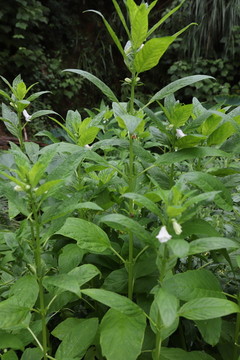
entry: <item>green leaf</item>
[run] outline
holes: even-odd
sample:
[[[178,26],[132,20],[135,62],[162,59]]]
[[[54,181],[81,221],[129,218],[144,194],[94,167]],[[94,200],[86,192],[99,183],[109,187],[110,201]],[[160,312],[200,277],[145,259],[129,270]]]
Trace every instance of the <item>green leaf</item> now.
[[[97,127],[92,126],[92,127],[86,129],[82,132],[78,141],[78,145],[83,146],[90,144],[94,141],[100,129]]]
[[[221,125],[214,131],[211,134],[208,138],[207,143],[209,146],[214,145],[219,145],[221,144],[228,138],[236,132],[236,130],[233,125],[230,122],[226,122]]]
[[[190,243],[189,251],[189,255],[198,254],[198,253],[207,252],[212,250],[223,249],[231,249],[238,248],[238,243],[230,239],[221,237],[210,237],[208,238],[204,238],[195,240]]]
[[[215,203],[221,208],[227,211],[231,211],[232,209],[232,200],[230,192],[222,183],[222,182],[212,175],[201,172],[188,172],[190,173],[183,174],[180,178],[181,181],[188,182],[196,186],[205,192],[218,191],[220,191],[220,193],[215,195],[214,200]]]
[[[168,37],[158,38],[154,38],[147,41],[141,49],[137,52],[134,60],[134,64],[136,72],[139,73],[152,69],[153,67],[157,65],[160,59],[166,51],[170,45],[174,42],[175,38],[176,37],[170,36]]]
[[[138,127],[143,120],[135,116],[129,115],[122,115],[121,117],[121,121],[122,119],[126,128],[130,134],[134,134],[137,130]]]
[[[171,293],[181,300],[188,301],[197,298],[207,297],[207,296],[219,298],[224,298],[226,297],[222,294],[222,290],[218,281],[216,277],[208,270],[203,269],[201,270],[189,270],[184,273],[175,274],[170,278],[166,279],[163,284],[163,288]]]
[[[24,346],[23,343],[20,338],[16,335],[11,334],[7,333],[1,333],[0,336],[0,349],[10,348],[15,350],[19,350],[23,351],[24,350]]]
[[[85,264],[71,270],[69,273],[72,277],[75,277],[78,283],[79,287],[80,287],[89,281],[96,276],[101,274],[97,267],[91,264]]]
[[[18,360],[18,357],[15,352],[16,351],[10,350],[8,351],[1,356],[1,360]]]
[[[52,335],[56,337],[62,341],[57,350],[55,356],[56,360],[77,359],[82,359],[88,348],[93,342],[98,328],[98,318],[82,319],[72,318],[68,318],[62,322],[52,331]]]
[[[113,271],[106,277],[104,282],[102,286],[103,289],[111,291],[120,293],[125,289],[127,288],[128,280],[128,276],[127,272],[125,268],[121,268]]]
[[[201,351],[195,351],[187,352],[181,349],[175,348],[168,348],[162,347],[161,350],[161,360],[213,360],[215,359],[211,356]]]
[[[29,313],[29,308],[17,305],[16,300],[14,297],[12,297],[6,300],[5,300],[0,303],[0,329],[7,330],[20,329],[28,326],[28,324],[30,320],[30,318],[26,319]]]
[[[220,236],[216,229],[212,226],[206,221],[202,219],[194,219],[194,223],[191,219],[183,224],[182,227],[183,233],[182,231],[182,236],[185,238],[194,234],[199,236],[197,237],[216,237]]]
[[[77,244],[68,244],[62,248],[59,256],[58,259],[59,272],[62,273],[66,273],[73,269],[81,263],[84,253],[79,247]]]
[[[134,17],[131,18],[131,40],[133,49],[136,50],[141,46],[146,39],[148,28],[148,9],[145,3],[142,3],[138,8],[136,12],[135,13]]]
[[[171,164],[182,161],[205,157],[210,156],[224,156],[228,157],[231,155],[221,150],[208,147],[198,147],[196,148],[182,149],[182,150],[174,152],[170,152],[162,155],[158,158],[155,164],[158,165],[166,163],[167,164]]]
[[[159,313],[161,317],[162,322],[165,328],[166,327],[170,327],[175,321],[178,316],[177,312],[179,305],[179,301],[175,296],[168,292],[163,288],[159,288],[159,289],[155,295],[155,301],[157,305]]]
[[[130,317],[134,317],[143,314],[143,310],[136,304],[126,297],[120,295],[116,293],[101,289],[85,289],[80,291],[82,292],[82,293],[94,299],[95,300],[100,302],[111,308],[116,310]]]
[[[37,162],[35,163],[29,172],[28,176],[30,183],[33,186],[31,187],[36,187],[43,176],[49,165],[56,153],[56,151],[54,151],[51,149],[46,149],[45,153],[41,155]]]
[[[130,33],[128,28],[124,17],[120,7],[117,2],[116,0],[112,0],[113,3],[116,10],[121,21],[128,36],[129,39],[130,37]]]
[[[156,215],[161,217],[162,214],[159,208],[154,202],[143,195],[135,193],[126,193],[121,196],[124,197],[134,200],[134,201],[136,204],[146,208]]]
[[[186,303],[180,308],[179,312],[179,316],[181,316],[191,320],[206,320],[224,316],[234,313],[238,313],[240,311],[239,306],[235,303],[231,301],[223,299],[208,297],[201,297],[203,298],[194,299]]]
[[[77,295],[79,297],[81,297],[81,294],[79,285],[77,280],[75,276],[73,276],[70,274],[58,274],[60,275],[49,276],[45,276],[43,279],[43,284],[44,286],[47,290],[52,287],[52,286],[57,288],[57,294],[59,294],[64,291],[68,291],[73,293]]]
[[[171,83],[156,93],[150,100],[146,106],[147,106],[153,102],[156,101],[160,100],[171,94],[172,94],[184,87],[188,86],[200,81],[207,79],[213,79],[213,77],[205,75],[192,75],[194,76],[190,76],[179,79]]]
[[[39,91],[41,92],[37,92],[29,96],[26,100],[30,102],[35,100],[36,99],[40,96],[47,93],[50,93],[50,91]]]
[[[59,114],[51,110],[41,110],[39,111],[38,111],[34,113],[31,115],[31,119],[30,119],[31,121],[39,117],[46,116],[52,114],[58,115]]]
[[[19,306],[31,308],[34,307],[36,301],[38,297],[39,289],[39,287],[36,278],[32,275],[24,275],[16,281],[14,285],[12,286],[8,295],[15,299],[16,302]]]
[[[176,141],[175,146],[179,148],[188,148],[193,147],[202,142],[206,139],[206,136],[197,134],[198,135],[189,134],[191,135],[187,135],[181,138]]]
[[[109,87],[103,82],[95,76],[86,71],[75,69],[67,69],[63,71],[67,71],[75,73],[80,75],[87,79],[91,82],[102,91],[103,94],[107,96],[110,100],[114,102],[118,102],[118,100],[117,98]]]
[[[47,197],[48,197],[54,193],[54,192],[58,190],[61,185],[63,181],[64,180],[53,180],[51,181],[45,182],[45,183],[39,186],[35,192],[36,196],[40,196],[45,194],[48,193]]]
[[[106,215],[100,218],[99,222],[105,223],[114,228],[123,231],[130,231],[134,233],[138,238],[147,243],[152,243],[152,234],[147,231],[136,221],[128,217],[121,214],[109,214],[111,215]]]
[[[100,329],[100,343],[103,355],[109,360],[120,360],[125,359],[132,360],[136,360],[141,352],[144,337],[144,333],[146,324],[146,320],[144,314],[139,314],[135,316],[129,316],[114,309],[110,309],[104,316],[101,322]]]
[[[111,247],[109,239],[107,235],[101,228],[96,225],[85,220],[80,219],[76,218],[68,218],[63,226],[57,233],[68,237],[76,240],[79,246],[82,250],[86,250],[92,252],[100,253]]]
[[[216,318],[216,319],[205,320],[201,320],[195,321],[196,324],[205,342],[206,342],[212,346],[214,346],[218,344],[220,337],[221,333],[221,329],[222,321],[220,318]]]
[[[27,348],[22,355],[20,360],[41,360],[43,358],[43,354],[41,350],[42,349],[36,348]]]
[[[4,121],[7,128],[10,133],[18,138],[20,137],[20,133],[19,120],[17,114],[14,112],[7,106],[3,103],[2,104],[2,118],[0,118],[0,119]]]
[[[188,255],[189,251],[189,246],[190,246],[188,242],[184,240],[180,239],[170,239],[167,244],[170,248],[175,256],[181,258],[182,258]]]

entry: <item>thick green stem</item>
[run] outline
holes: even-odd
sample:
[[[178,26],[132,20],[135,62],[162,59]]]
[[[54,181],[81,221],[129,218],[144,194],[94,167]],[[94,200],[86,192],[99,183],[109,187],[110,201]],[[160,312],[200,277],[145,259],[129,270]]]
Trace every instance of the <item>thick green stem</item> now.
[[[44,290],[42,282],[43,278],[43,273],[42,269],[41,256],[42,249],[41,249],[40,226],[39,218],[37,210],[37,205],[31,195],[31,199],[33,218],[33,225],[32,232],[34,236],[34,252],[36,271],[37,278],[39,289],[39,304],[40,306],[39,311],[41,316],[42,328],[42,343],[43,359],[46,360],[48,359],[47,351],[48,347],[47,342],[48,336],[46,322],[46,310],[44,300]]]
[[[21,116],[22,116],[21,112],[18,112],[19,129],[18,135],[19,134],[18,138],[20,147],[23,152],[24,150],[23,135],[22,127]]]
[[[162,343],[161,331],[158,329],[157,328],[156,336],[155,349],[154,360],[160,360],[161,347]],[[159,324],[160,320],[160,315],[158,312],[158,321],[157,321]]]
[[[235,330],[234,343],[233,356],[233,360],[238,360],[239,356],[239,346],[238,342],[240,333],[240,313],[237,313],[236,323]],[[238,304],[240,304],[240,298],[238,294]]]
[[[128,267],[128,299],[132,299],[133,295],[134,279],[134,265],[133,250],[134,246],[133,239],[133,233],[129,231],[129,244]],[[129,174],[128,178],[129,186],[129,192],[133,192],[135,187],[134,164],[134,160],[133,141],[132,134],[129,134]],[[130,97],[129,112],[132,116],[134,113],[134,104],[135,88],[136,76],[132,73],[131,93]],[[129,216],[133,216],[134,207],[133,200],[130,199],[129,204]]]

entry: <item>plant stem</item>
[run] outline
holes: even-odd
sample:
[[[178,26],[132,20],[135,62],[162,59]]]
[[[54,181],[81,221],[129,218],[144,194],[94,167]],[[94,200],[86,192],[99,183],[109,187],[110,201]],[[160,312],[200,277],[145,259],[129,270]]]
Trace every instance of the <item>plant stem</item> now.
[[[134,265],[133,250],[134,245],[133,242],[133,234],[130,230],[129,235],[129,244],[128,267],[128,298],[132,300],[133,295],[134,279],[134,274],[133,269]],[[129,185],[129,192],[133,192],[135,187],[134,166],[134,160],[133,141],[132,134],[129,134],[129,175],[128,179]],[[135,91],[136,77],[134,73],[132,74],[131,91],[129,108],[129,112],[132,116],[134,113],[134,101]],[[133,217],[134,205],[133,200],[131,199],[130,198],[129,205],[129,215]]]
[[[154,360],[160,360],[161,346],[162,342],[161,333],[159,329],[158,329],[156,333],[156,344]],[[158,312],[158,322],[157,320],[158,324],[160,320],[160,315]]]
[[[34,227],[32,228],[34,236],[34,253],[36,270],[37,280],[39,288],[39,299],[40,307],[39,311],[41,316],[42,326],[42,343],[43,359],[46,360],[48,359],[47,352],[48,345],[47,344],[47,337],[46,314],[46,310],[44,300],[44,290],[42,282],[43,278],[43,274],[41,260],[41,253],[42,251],[41,246],[40,229],[40,225],[39,216],[37,210],[37,205],[34,200],[34,199],[31,193],[30,200],[31,198],[32,211],[34,220],[33,223]]]
[[[18,115],[19,127],[19,137],[18,137],[20,148],[23,152],[24,151],[23,136],[22,124],[21,119],[21,112],[18,112],[17,115]]]

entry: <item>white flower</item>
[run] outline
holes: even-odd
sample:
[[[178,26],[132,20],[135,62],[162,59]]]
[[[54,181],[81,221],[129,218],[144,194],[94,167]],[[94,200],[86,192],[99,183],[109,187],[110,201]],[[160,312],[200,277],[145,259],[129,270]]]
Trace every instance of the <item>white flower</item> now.
[[[28,122],[31,120],[31,117],[26,110],[23,110],[23,114],[27,123]]]
[[[166,228],[166,226],[162,226],[159,232],[159,234],[155,237],[160,241],[158,242],[162,243],[166,242],[172,238],[172,237],[168,232]]]
[[[177,235],[180,235],[182,232],[182,228],[180,224],[175,220],[177,219],[172,219],[173,227],[174,230]]]
[[[21,186],[17,185],[14,187],[14,190],[18,192],[23,191],[23,188]]]
[[[84,145],[85,148],[87,149],[91,149],[93,147],[91,146],[87,144],[88,145]]]
[[[177,138],[181,138],[187,135],[180,129],[176,129],[176,136]]]

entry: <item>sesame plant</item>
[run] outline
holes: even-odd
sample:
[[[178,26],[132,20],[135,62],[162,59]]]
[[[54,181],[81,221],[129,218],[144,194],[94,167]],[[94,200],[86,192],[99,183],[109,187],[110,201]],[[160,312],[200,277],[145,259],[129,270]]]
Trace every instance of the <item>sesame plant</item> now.
[[[4,360],[81,360],[123,360],[187,360],[239,360],[239,333],[240,329],[238,279],[239,275],[239,172],[237,160],[239,137],[240,108],[220,104],[208,109],[194,97],[191,104],[183,104],[176,100],[176,92],[185,87],[210,78],[206,75],[192,75],[175,81],[161,89],[144,104],[137,99],[137,88],[141,82],[140,74],[153,68],[171,45],[193,23],[171,36],[154,38],[154,33],[182,4],[176,7],[150,28],[148,21],[150,12],[157,2],[137,4],[132,0],[127,0],[124,4],[112,1],[128,37],[125,46],[102,14],[94,10],[101,17],[127,68],[125,83],[129,88],[129,98],[124,102],[119,100],[110,87],[95,76],[83,70],[69,69],[64,71],[81,76],[96,85],[108,101],[108,106],[102,101],[100,109],[88,110],[85,118],[76,110],[69,110],[65,119],[59,117],[55,111],[44,110],[31,114],[31,101],[46,92],[27,95],[29,89],[19,75],[11,84],[3,78],[11,93],[0,91],[5,101],[2,106],[2,119],[11,133],[18,138],[19,146],[11,142],[9,150],[1,153],[0,178],[1,195],[7,203],[9,225],[0,230],[0,297],[0,357]],[[25,141],[24,130],[29,121],[44,115],[59,125],[63,140],[44,130],[38,134],[49,138],[53,143],[42,148],[37,143]]]

